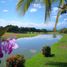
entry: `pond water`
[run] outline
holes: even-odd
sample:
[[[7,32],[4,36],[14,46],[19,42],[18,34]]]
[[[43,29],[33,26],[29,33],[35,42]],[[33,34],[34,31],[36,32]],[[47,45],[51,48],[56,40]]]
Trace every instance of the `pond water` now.
[[[44,34],[46,35],[42,34],[44,35],[39,35],[34,37],[22,38],[17,39],[16,42],[18,44],[18,48],[13,50],[13,53],[12,51],[11,55],[14,54],[15,55],[16,54],[20,54],[25,56],[25,58],[30,58],[36,54],[41,51],[42,47],[47,45],[50,46],[57,42],[61,39],[62,36],[61,35],[57,35],[56,39],[55,37],[54,39],[52,34]],[[2,64],[1,62],[0,67],[5,67],[5,62],[4,64],[5,59],[9,56],[7,55],[4,56],[6,57],[2,58]]]

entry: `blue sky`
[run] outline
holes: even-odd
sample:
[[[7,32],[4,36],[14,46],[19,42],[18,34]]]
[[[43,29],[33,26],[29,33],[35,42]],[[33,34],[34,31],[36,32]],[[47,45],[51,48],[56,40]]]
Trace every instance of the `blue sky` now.
[[[30,8],[29,9],[26,13],[25,16],[20,15],[22,16],[20,16],[18,12],[16,10],[16,5],[18,1],[19,0],[0,0],[0,26],[4,26],[12,24],[12,25],[16,25],[20,27],[20,26],[25,27],[33,27],[40,28],[53,29],[55,22],[58,9],[56,4],[54,4],[52,10],[51,14],[50,19],[46,24],[44,21],[44,6],[41,4],[31,4]],[[59,17],[59,22],[57,26],[58,29],[65,28],[67,28],[67,14],[65,14]]]

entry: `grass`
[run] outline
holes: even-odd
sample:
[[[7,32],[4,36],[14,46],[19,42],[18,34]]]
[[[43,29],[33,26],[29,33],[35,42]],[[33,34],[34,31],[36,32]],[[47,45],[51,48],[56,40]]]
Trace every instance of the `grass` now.
[[[62,39],[57,43],[52,46],[51,48],[52,50],[52,54],[56,54],[55,55],[54,57],[49,57],[47,58],[42,55],[42,53],[40,53],[30,59],[27,60],[25,66],[26,67],[67,67],[67,34],[64,34]]]
[[[42,53],[39,53],[30,59],[27,59],[25,65],[25,67],[67,67],[67,34],[64,34],[62,39],[57,43],[55,44],[51,47],[52,51],[53,52],[51,53],[56,55],[53,57],[49,57],[47,58],[42,55]],[[12,36],[13,37],[19,38],[22,37],[30,37],[38,35],[40,33],[33,33],[21,34],[17,33],[19,34],[15,33],[5,33],[3,37],[6,38],[8,38]]]
[[[28,37],[32,37],[38,35],[40,33],[23,33],[25,34],[17,33],[6,33],[1,37],[5,38],[9,38],[12,37],[19,38]]]

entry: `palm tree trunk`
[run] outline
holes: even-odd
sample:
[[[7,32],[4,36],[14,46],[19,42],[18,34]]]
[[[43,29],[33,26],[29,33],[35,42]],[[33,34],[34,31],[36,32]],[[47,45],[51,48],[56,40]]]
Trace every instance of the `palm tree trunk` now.
[[[54,28],[54,34],[56,37],[56,27],[58,23],[59,17],[61,13],[61,10],[59,10],[56,18],[56,22]]]

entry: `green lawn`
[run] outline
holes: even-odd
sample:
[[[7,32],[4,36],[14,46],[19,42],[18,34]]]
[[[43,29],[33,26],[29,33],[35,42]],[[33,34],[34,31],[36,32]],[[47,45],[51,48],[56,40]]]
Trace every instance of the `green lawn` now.
[[[27,60],[25,66],[28,67],[67,67],[67,34],[64,34],[62,39],[57,43],[55,44],[51,47],[52,51],[52,54],[56,54],[54,55],[56,56],[47,58],[45,57],[40,53],[30,59]]]
[[[23,33],[25,34],[19,33],[6,33],[1,37],[5,38],[9,38],[12,37],[19,38],[28,37],[32,37],[38,35],[40,33]]]

